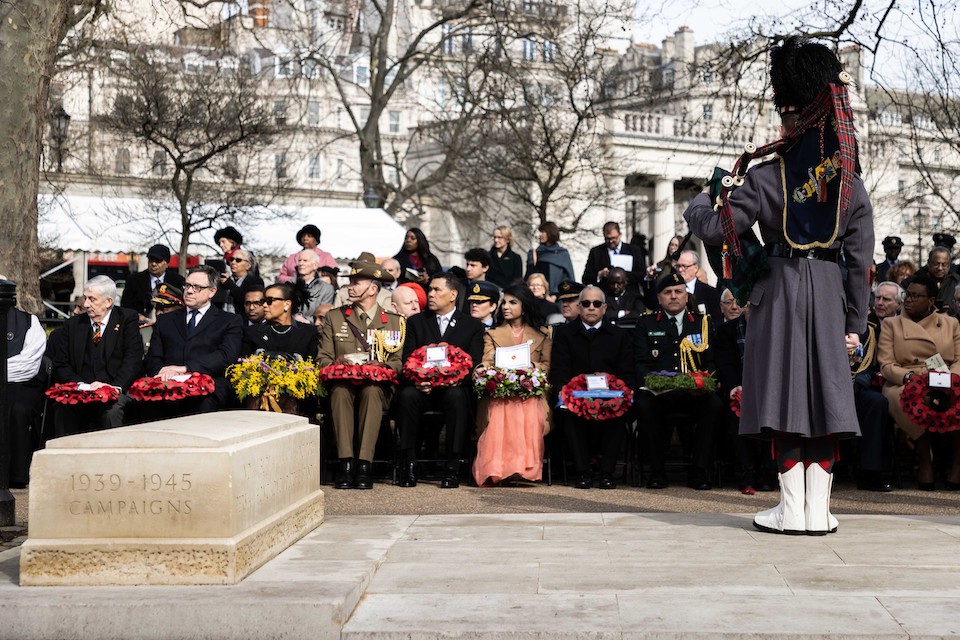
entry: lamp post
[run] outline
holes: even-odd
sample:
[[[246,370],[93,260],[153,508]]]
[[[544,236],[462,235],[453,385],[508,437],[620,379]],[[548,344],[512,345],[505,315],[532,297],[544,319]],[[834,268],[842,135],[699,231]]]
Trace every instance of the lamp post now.
[[[15,498],[9,490],[9,483],[10,467],[12,455],[8,433],[9,414],[8,409],[7,386],[7,363],[8,345],[6,339],[0,339],[0,526],[13,526],[15,522]],[[16,284],[6,280],[0,280],[0,326],[6,334],[8,325],[7,321],[9,310],[16,305]]]
[[[918,266],[922,264],[922,231],[924,215],[922,209],[918,208],[916,216],[917,238],[917,264]]]
[[[57,164],[57,173],[62,171],[64,153],[66,149],[66,144],[71,116],[65,111],[62,104],[50,112],[51,132],[51,137],[53,145],[56,150]]]
[[[385,201],[384,197],[379,194],[375,187],[371,184],[367,188],[363,196],[364,205],[368,208],[382,208]]]

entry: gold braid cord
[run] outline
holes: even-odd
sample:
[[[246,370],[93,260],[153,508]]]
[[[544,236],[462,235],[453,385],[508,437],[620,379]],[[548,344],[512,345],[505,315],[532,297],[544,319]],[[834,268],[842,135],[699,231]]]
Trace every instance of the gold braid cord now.
[[[402,349],[405,339],[405,335],[406,325],[404,316],[400,316],[400,338],[396,346],[389,346],[386,339],[387,331],[383,330],[375,330],[372,348],[372,355],[375,360],[382,363],[387,361],[388,355],[396,352]]]
[[[857,365],[852,364],[852,369],[851,374],[853,378],[870,367],[873,362],[877,345],[876,334],[874,327],[868,324],[867,337],[864,344],[864,353],[861,361]]]
[[[680,344],[681,366],[681,373],[687,374],[698,371],[696,354],[702,353],[709,347],[708,340],[708,316],[704,315],[702,319],[701,342],[699,345],[694,345],[692,340],[687,336],[682,339]]]

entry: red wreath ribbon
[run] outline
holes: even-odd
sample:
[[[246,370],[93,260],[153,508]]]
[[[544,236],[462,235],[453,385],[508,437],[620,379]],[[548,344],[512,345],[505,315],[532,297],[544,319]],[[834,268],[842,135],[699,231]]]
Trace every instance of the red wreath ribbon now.
[[[734,392],[731,397],[730,404],[730,408],[737,418],[741,418],[742,389],[738,388]]]
[[[689,373],[690,377],[693,379],[695,386],[696,390],[704,390],[705,386],[704,377],[705,379],[705,374],[698,371],[694,371]]]
[[[104,386],[94,390],[80,390],[78,382],[67,382],[53,385],[45,391],[46,397],[51,399],[58,403],[70,405],[96,403],[104,403],[115,401],[120,394],[114,386]]]
[[[452,386],[458,384],[469,375],[473,367],[472,357],[459,347],[442,342],[437,344],[425,345],[414,350],[404,365],[403,374],[409,380],[415,383],[428,383],[435,386]],[[424,367],[427,347],[446,346],[446,358],[449,365],[441,367]]]
[[[588,420],[601,421],[621,417],[627,412],[633,402],[633,391],[620,379],[609,374],[597,373],[592,375],[606,375],[608,388],[615,391],[623,391],[623,396],[619,398],[577,398],[572,395],[574,391],[587,391],[586,374],[575,376],[561,389],[560,395],[562,402],[574,415]]]
[[[331,381],[348,382],[359,385],[369,382],[397,384],[397,375],[393,370],[380,364],[363,363],[365,364],[334,364],[326,366],[319,371],[319,377],[321,381]]]
[[[130,398],[140,401],[175,401],[184,399],[188,397],[197,397],[207,395],[214,391],[215,385],[211,375],[193,372],[190,377],[182,382],[174,380],[162,380],[158,377],[149,376],[141,378],[134,382],[129,391]]]
[[[947,389],[940,389],[948,395],[949,408],[944,411],[937,411],[928,404],[927,399],[930,391],[929,384],[929,375],[912,375],[900,394],[900,401],[902,409],[914,424],[929,431],[938,433],[954,431],[960,428],[960,381],[960,375],[953,373],[951,377],[951,387]]]

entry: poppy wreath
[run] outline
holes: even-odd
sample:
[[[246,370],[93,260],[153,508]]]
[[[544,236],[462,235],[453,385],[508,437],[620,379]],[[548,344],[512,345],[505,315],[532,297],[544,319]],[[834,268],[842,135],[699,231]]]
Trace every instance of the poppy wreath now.
[[[95,390],[79,390],[79,383],[73,382],[67,382],[53,385],[45,391],[46,397],[51,399],[58,403],[69,405],[96,403],[106,403],[118,399],[119,393],[115,387],[109,386],[101,387]]]
[[[582,374],[574,377],[561,389],[560,396],[564,406],[575,415],[584,419],[598,421],[607,420],[621,417],[628,411],[633,402],[633,391],[620,379],[606,373],[608,390],[624,392],[622,397],[612,398],[602,398],[574,397],[574,391],[587,391],[586,375]]]
[[[713,392],[716,388],[716,380],[708,373],[695,371],[688,374],[664,371],[647,374],[644,378],[644,386],[648,389],[655,392],[679,390],[696,392]]]
[[[413,351],[405,363],[403,369],[403,376],[414,383],[426,383],[436,386],[452,386],[458,384],[470,374],[473,366],[472,358],[464,351],[460,347],[441,342],[441,343],[422,346]],[[424,367],[427,347],[446,346],[447,366],[437,367]]]
[[[737,389],[731,397],[730,408],[737,418],[740,418],[741,414],[742,393],[742,389]]]
[[[207,395],[214,391],[215,385],[210,375],[194,372],[183,382],[172,380],[162,380],[158,377],[149,376],[140,378],[131,385],[128,396],[139,401],[173,401],[182,400],[189,397],[197,397]]]
[[[931,432],[941,433],[957,430],[960,426],[960,375],[953,373],[951,377],[951,387],[947,389],[930,389],[927,375],[912,375],[900,394],[900,401],[902,409],[914,424]]]
[[[365,364],[333,364],[322,368],[319,373],[320,381],[341,382],[347,382],[358,385],[370,382],[397,384],[397,375],[393,370],[380,364],[363,363]]]

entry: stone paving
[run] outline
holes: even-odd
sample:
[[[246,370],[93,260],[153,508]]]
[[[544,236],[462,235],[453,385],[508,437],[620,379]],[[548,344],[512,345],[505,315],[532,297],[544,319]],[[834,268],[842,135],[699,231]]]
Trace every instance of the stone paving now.
[[[458,515],[335,516],[240,584],[231,587],[23,588],[17,585],[18,548],[0,554],[0,638],[34,639],[337,638],[344,640],[414,640],[440,638],[596,639],[749,638],[939,638],[960,636],[960,516],[840,515],[840,532],[824,537],[776,536],[755,531],[750,525],[752,515],[600,512]]]

